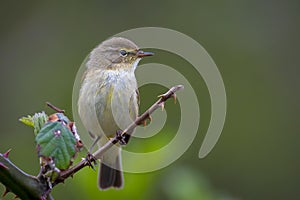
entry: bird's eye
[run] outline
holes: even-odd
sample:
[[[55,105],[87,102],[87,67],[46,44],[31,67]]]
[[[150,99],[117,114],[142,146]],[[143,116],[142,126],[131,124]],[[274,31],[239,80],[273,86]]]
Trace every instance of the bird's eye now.
[[[120,54],[125,57],[126,56],[128,55],[128,52],[124,50],[120,50]]]

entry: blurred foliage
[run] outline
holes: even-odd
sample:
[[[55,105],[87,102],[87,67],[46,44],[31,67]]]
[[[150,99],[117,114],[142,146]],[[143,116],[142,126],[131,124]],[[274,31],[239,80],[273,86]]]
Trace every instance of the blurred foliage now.
[[[299,105],[299,37],[300,28],[299,1],[292,0],[282,1],[255,0],[233,1],[143,1],[115,1],[61,2],[57,3],[48,1],[0,1],[0,62],[1,120],[0,135],[1,141],[0,152],[12,148],[11,159],[28,173],[37,174],[39,169],[33,134],[29,128],[21,125],[17,119],[25,114],[45,109],[44,102],[49,101],[71,113],[73,82],[80,64],[92,48],[105,39],[119,32],[132,28],[146,26],[160,26],[173,29],[187,34],[202,44],[217,64],[224,80],[228,99],[228,111],[225,125],[221,138],[209,156],[199,161],[197,155],[210,119],[210,103],[208,91],[200,75],[184,60],[166,52],[156,51],[156,56],[145,62],[155,62],[167,64],[184,74],[190,81],[197,93],[201,109],[201,121],[198,134],[193,144],[183,156],[167,168],[154,172],[143,174],[125,174],[125,189],[115,191],[98,191],[96,184],[97,173],[90,169],[86,168],[62,185],[54,189],[53,194],[56,199],[211,199],[296,199],[300,196],[299,157],[298,152],[300,144]],[[168,119],[167,127],[151,141],[132,140],[127,147],[140,151],[157,149],[172,138],[178,124],[176,116],[179,105],[167,104],[168,115],[176,117]],[[163,88],[154,86],[147,86],[156,90],[151,90],[146,86],[141,89],[142,110],[152,103]],[[13,195],[8,195],[5,199],[11,199]]]

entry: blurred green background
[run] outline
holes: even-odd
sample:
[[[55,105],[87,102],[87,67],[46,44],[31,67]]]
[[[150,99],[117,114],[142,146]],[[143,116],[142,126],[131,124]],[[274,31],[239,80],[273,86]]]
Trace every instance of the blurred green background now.
[[[115,34],[128,29],[147,26],[155,26],[169,28],[185,33],[202,44],[217,64],[224,80],[228,101],[228,109],[225,127],[219,141],[209,156],[202,160],[198,159],[198,152],[210,119],[210,102],[207,89],[200,75],[193,71],[184,60],[162,51],[156,51],[156,56],[145,62],[158,62],[170,65],[185,75],[197,91],[201,109],[201,125],[196,139],[186,153],[178,160],[171,165],[159,171],[143,174],[125,174],[125,189],[117,191],[98,191],[96,184],[97,173],[89,169],[84,169],[64,184],[54,188],[53,195],[57,199],[184,199],[296,199],[300,197],[299,152],[300,143],[299,102],[299,64],[300,2],[295,0],[279,1],[190,1],[153,1],[79,1],[54,3],[41,1],[0,1],[0,64],[1,68],[0,79],[1,103],[0,152],[13,148],[10,159],[29,174],[37,174],[39,169],[32,130],[18,122],[19,117],[42,110],[52,113],[44,104],[47,100],[66,110],[68,115],[72,115],[72,89],[77,70],[85,57],[98,43]],[[173,138],[172,132],[177,129],[175,116],[174,120],[169,119],[163,133],[151,142],[134,140],[129,145],[133,147],[145,144],[152,149]],[[142,111],[154,101],[157,95],[166,89],[156,85],[141,87]],[[166,110],[174,115],[179,112],[179,105],[168,102]],[[11,199],[13,195],[9,194],[5,199]],[[4,186],[0,186],[1,194]]]

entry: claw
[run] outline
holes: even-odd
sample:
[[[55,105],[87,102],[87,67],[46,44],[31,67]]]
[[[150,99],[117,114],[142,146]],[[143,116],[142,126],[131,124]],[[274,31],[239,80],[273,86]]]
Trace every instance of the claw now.
[[[125,145],[127,144],[130,137],[131,136],[126,133],[122,133],[124,132],[122,130],[118,130],[116,133],[116,138],[118,141],[120,145]]]
[[[6,151],[3,155],[5,158],[8,158],[10,151],[12,150],[10,149]]]
[[[85,160],[90,167],[94,170],[95,170],[94,166],[96,165],[96,159],[91,153],[87,153],[87,155],[85,159]]]

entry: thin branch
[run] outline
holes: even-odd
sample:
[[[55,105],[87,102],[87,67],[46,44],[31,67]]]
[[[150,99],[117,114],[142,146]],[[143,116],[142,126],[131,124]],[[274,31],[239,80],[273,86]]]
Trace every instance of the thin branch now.
[[[55,111],[59,113],[65,113],[65,110],[63,110],[55,106],[49,102],[46,102],[46,105]]]
[[[136,120],[127,127],[121,134],[122,137],[131,136],[131,135],[136,127],[141,124],[150,117],[150,116],[157,108],[162,107],[163,109],[165,101],[172,97],[176,100],[176,96],[175,92],[184,88],[182,85],[178,85],[176,86],[175,86],[170,89],[166,93],[159,96],[160,98],[146,111],[143,114],[136,118]],[[111,139],[101,148],[96,151],[93,155],[95,158],[100,159],[104,153],[105,152],[111,147],[118,142],[119,142],[120,138],[116,137],[112,139]]]
[[[51,192],[51,188],[48,181],[46,177],[42,176],[32,176],[27,174],[17,167],[8,159],[9,151],[3,154],[0,154],[0,182],[4,184],[6,188],[5,194],[10,191],[14,193],[22,199],[27,199],[52,200],[53,198],[49,193]],[[123,131],[117,131],[116,136],[108,141],[106,144],[96,151],[93,155],[89,154],[87,155],[87,159],[84,159],[73,167],[67,170],[61,172],[58,178],[52,183],[52,187],[62,182],[69,177],[74,175],[78,171],[87,166],[93,167],[92,163],[98,159],[110,148],[115,144],[119,142],[121,144],[126,144],[134,129],[139,125],[146,121],[155,110],[160,107],[164,108],[165,101],[172,97],[176,100],[176,96],[175,92],[184,88],[181,84],[173,87],[168,91],[164,94],[159,96],[159,98],[149,109],[140,116],[131,124]],[[49,103],[46,104],[57,112],[63,113],[65,111],[56,107]]]
[[[177,85],[168,90],[167,92],[159,96],[159,99],[147,110],[141,115],[131,124],[124,130],[122,132],[120,135],[116,134],[116,136],[108,141],[105,145],[98,149],[94,154],[90,156],[91,161],[94,162],[95,160],[93,159],[100,159],[105,152],[115,144],[119,142],[124,138],[129,138],[133,132],[133,131],[137,126],[141,124],[150,117],[150,116],[154,111],[160,107],[164,108],[164,104],[169,98],[173,97],[176,102],[176,92],[183,89],[185,87],[182,85]],[[91,166],[91,163],[85,160],[80,161],[78,164],[71,168],[62,172],[61,171],[60,177],[56,179],[55,183],[52,185],[55,185],[62,182],[69,177],[72,176],[78,171],[83,168],[87,166]]]

